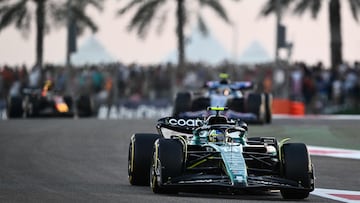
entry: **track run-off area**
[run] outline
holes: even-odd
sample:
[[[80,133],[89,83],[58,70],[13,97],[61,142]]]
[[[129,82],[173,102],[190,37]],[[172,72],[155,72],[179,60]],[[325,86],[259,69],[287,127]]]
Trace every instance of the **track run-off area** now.
[[[285,202],[277,191],[246,193],[238,195],[219,194],[182,193],[175,195],[163,195],[153,194],[149,187],[130,186],[127,177],[127,166],[129,138],[133,133],[142,132],[155,133],[156,119],[100,119],[96,118],[80,119],[39,118],[35,119],[0,120],[0,202],[268,202]],[[249,125],[249,136],[274,136],[280,140],[284,138],[291,138],[290,142],[303,142],[307,144],[315,167],[316,189],[306,200],[295,202],[360,202],[360,121],[358,117],[333,117],[317,116],[297,117],[275,116],[272,125]]]

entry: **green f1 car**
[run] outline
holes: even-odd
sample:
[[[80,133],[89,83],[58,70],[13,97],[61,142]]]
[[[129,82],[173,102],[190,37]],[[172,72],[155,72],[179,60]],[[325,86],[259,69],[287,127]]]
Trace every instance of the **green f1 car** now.
[[[302,199],[307,198],[310,192],[314,190],[314,167],[311,161],[306,145],[302,143],[289,143],[279,142],[273,137],[248,137],[248,125],[240,120],[231,120],[219,114],[227,108],[212,107],[207,110],[217,112],[205,119],[183,119],[168,117],[159,119],[156,127],[159,134],[134,134],[130,140],[128,160],[128,173],[130,184],[135,185],[150,185],[154,193],[200,192],[205,191],[224,191],[234,193],[243,191],[260,190],[280,190],[282,197],[286,199]]]

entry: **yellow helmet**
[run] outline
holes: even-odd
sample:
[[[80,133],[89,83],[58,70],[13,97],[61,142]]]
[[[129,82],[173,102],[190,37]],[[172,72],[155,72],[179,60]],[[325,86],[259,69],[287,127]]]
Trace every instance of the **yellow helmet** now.
[[[224,132],[218,129],[214,129],[210,131],[209,134],[208,138],[209,142],[224,142],[225,140],[225,136]]]

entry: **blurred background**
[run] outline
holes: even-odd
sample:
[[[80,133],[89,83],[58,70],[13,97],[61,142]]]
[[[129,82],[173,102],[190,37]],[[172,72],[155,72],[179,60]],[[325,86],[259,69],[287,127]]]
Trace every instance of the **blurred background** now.
[[[248,80],[257,83],[257,91],[273,93],[274,105],[280,101],[298,101],[304,104],[306,114],[360,114],[360,27],[358,21],[360,13],[360,0],[260,0],[256,1],[244,0],[148,0],[144,1],[124,0],[1,0],[0,8],[0,109],[6,109],[8,96],[20,94],[23,87],[41,87],[45,80],[52,80],[58,90],[67,94],[78,95],[89,94],[96,102],[97,109],[102,105],[137,107],[142,104],[164,107],[171,106],[175,93],[182,90],[198,90],[209,80],[217,80],[219,73],[226,72],[233,81]],[[273,113],[286,113],[288,111],[275,106]]]

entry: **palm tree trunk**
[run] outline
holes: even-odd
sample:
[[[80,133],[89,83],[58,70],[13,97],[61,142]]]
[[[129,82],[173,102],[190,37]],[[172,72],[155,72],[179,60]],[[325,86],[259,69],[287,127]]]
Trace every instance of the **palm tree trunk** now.
[[[336,69],[338,65],[342,63],[342,47],[341,26],[341,8],[339,0],[331,0],[329,4],[329,22],[330,26],[331,50],[331,61],[332,69]]]
[[[45,17],[45,0],[36,0],[37,7],[36,8],[36,29],[37,33],[36,42],[36,64],[42,68],[43,62],[43,45],[44,37]]]
[[[73,0],[68,0],[67,3],[67,41],[66,60],[66,64],[68,68],[71,68],[71,54],[74,52],[76,52],[77,46],[77,40],[76,25],[76,21],[75,21],[73,12],[71,9],[71,1]]]
[[[178,47],[178,63],[180,68],[183,68],[185,63],[185,52],[184,37],[184,33],[185,15],[185,10],[184,3],[185,5],[185,0],[177,0],[177,29]]]

